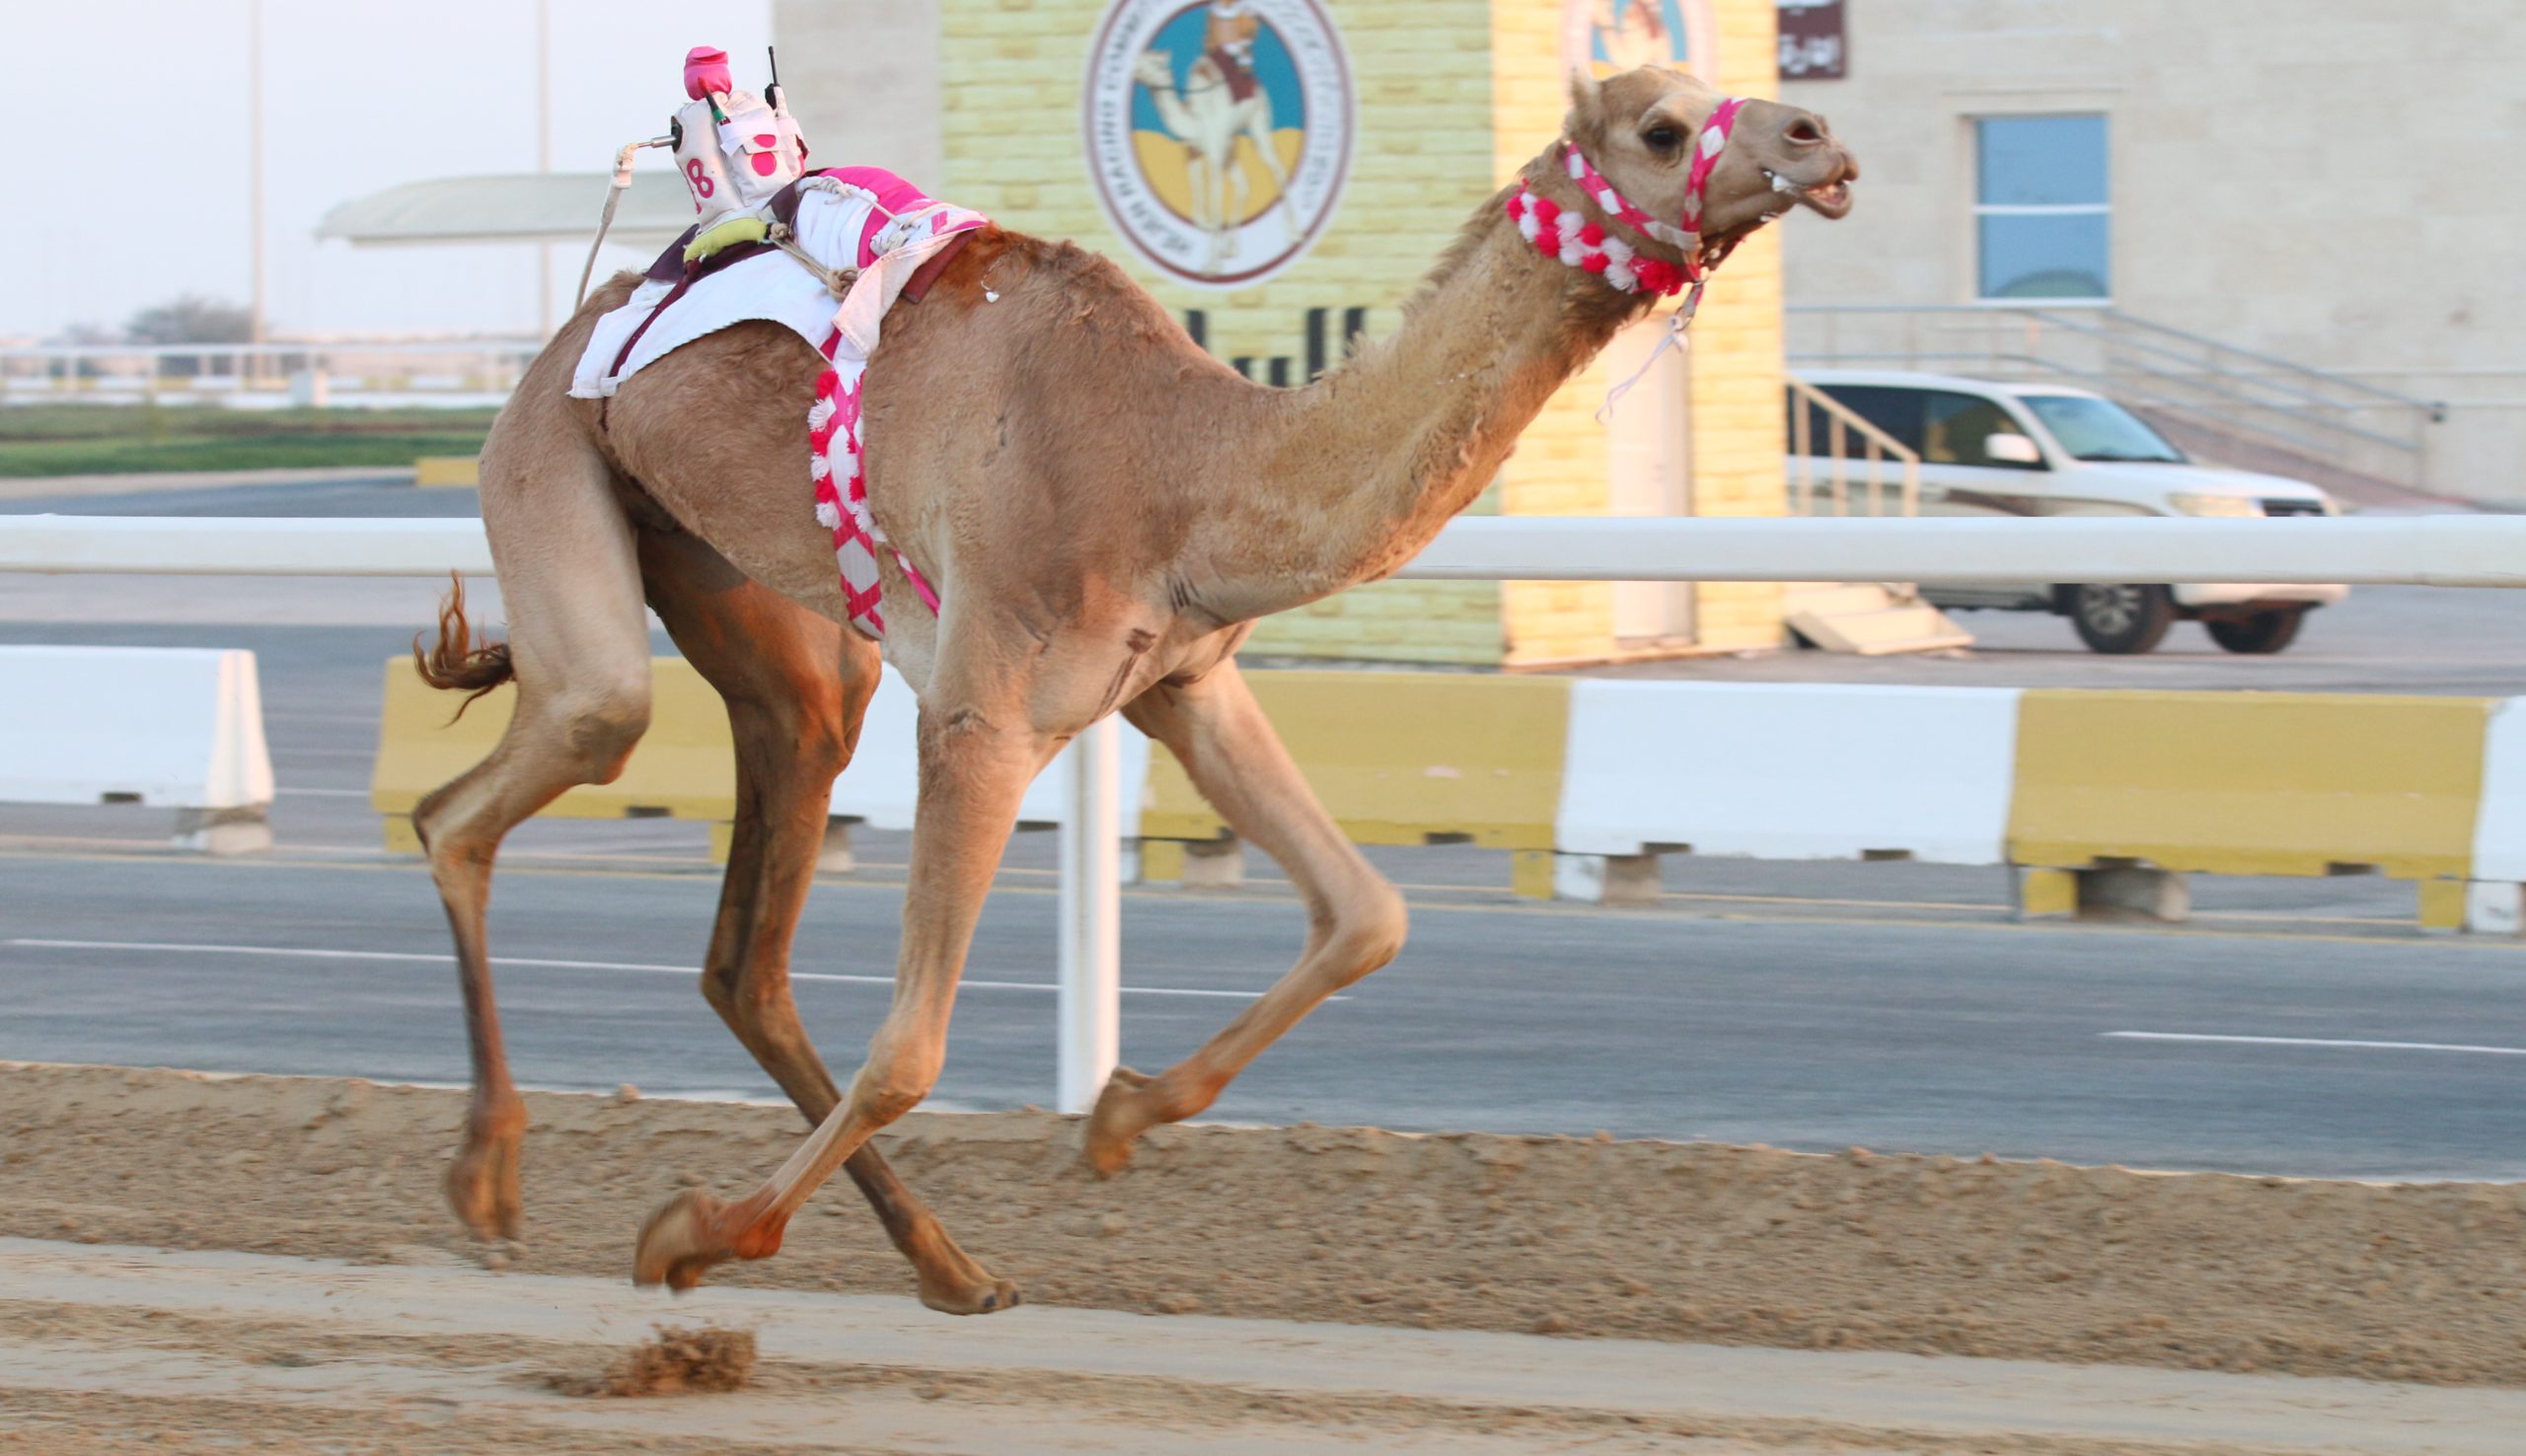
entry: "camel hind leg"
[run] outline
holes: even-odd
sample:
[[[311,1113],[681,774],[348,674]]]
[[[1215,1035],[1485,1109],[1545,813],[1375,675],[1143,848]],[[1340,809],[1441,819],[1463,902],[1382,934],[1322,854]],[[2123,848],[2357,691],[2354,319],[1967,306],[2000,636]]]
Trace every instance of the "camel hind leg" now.
[[[445,1180],[450,1205],[480,1237],[515,1237],[520,1215],[519,1158],[527,1117],[506,1062],[491,980],[484,923],[493,858],[506,833],[574,785],[612,781],[647,725],[650,692],[647,630],[631,527],[616,499],[608,466],[560,410],[565,401],[533,402],[524,392],[504,417],[484,448],[483,505],[509,619],[508,662],[519,689],[514,714],[490,756],[420,802],[413,821],[453,932],[472,1058],[473,1090],[462,1142]]]
[[[710,547],[687,533],[642,531],[639,542],[643,580],[651,603],[686,657],[721,696],[728,711],[737,764],[737,800],[730,856],[703,978],[703,993],[729,1029],[813,1125],[824,1122],[841,1097],[801,1023],[791,993],[788,959],[824,835],[833,781],[848,765],[881,671],[875,644],[747,579]],[[971,1260],[872,1145],[862,1145],[844,1165],[918,1276],[919,1297],[930,1308],[954,1314],[988,1313],[1020,1303],[1018,1289]]]
[[[1091,1114],[1083,1147],[1084,1158],[1099,1175],[1112,1176],[1129,1162],[1133,1141],[1151,1127],[1192,1117],[1209,1107],[1229,1081],[1267,1048],[1330,995],[1388,963],[1404,943],[1407,916],[1400,895],[1371,867],[1318,802],[1265,717],[1231,658],[1190,685],[1160,684],[1124,708],[1131,721],[1173,752],[1194,784],[1240,837],[1257,844],[1283,866],[1302,898],[1310,919],[1307,938],[1295,968],[1195,1053],[1154,1078],[1118,1066]]]

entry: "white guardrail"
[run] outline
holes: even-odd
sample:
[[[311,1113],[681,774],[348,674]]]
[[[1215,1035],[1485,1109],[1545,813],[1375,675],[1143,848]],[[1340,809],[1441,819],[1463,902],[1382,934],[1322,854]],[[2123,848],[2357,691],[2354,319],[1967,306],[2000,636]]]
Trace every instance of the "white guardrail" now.
[[[2526,517],[2418,516],[2390,518],[1943,520],[1937,519],[1459,518],[1397,575],[1447,580],[1899,581],[1922,583],[2245,582],[2526,587]],[[0,572],[417,577],[492,574],[483,524],[469,519],[118,518],[0,516]],[[1063,822],[1058,1100],[1064,1112],[1086,1112],[1117,1058],[1119,1040],[1119,734],[1111,717],[1077,740]]]

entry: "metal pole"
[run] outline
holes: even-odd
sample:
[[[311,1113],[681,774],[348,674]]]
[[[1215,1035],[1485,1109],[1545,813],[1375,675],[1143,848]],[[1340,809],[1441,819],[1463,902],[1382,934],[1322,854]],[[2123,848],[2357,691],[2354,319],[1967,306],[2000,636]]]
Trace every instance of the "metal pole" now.
[[[537,98],[538,148],[537,169],[540,176],[552,173],[552,143],[553,119],[551,60],[551,0],[538,0],[536,11]],[[553,250],[550,241],[537,245],[540,335],[549,339],[555,329],[552,272]]]
[[[1058,1020],[1058,1110],[1065,1114],[1087,1114],[1119,1058],[1120,916],[1119,728],[1110,715],[1087,728],[1062,756],[1069,764],[1069,797],[1061,831],[1061,863]]]
[[[263,0],[249,0],[249,58],[251,256],[252,262],[251,342],[260,345],[266,338],[265,185],[263,76]]]

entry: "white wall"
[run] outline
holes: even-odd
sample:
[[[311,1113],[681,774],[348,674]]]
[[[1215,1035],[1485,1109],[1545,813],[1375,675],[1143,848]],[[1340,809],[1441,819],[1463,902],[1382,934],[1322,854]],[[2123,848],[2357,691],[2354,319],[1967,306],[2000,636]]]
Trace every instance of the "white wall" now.
[[[1857,0],[1849,6],[1850,79],[1785,83],[1783,99],[1823,112],[1863,162],[1858,210],[1844,224],[1785,229],[1787,290],[1791,303],[1961,303],[1972,296],[1972,115],[2084,109],[2111,116],[2114,304],[2129,314],[2401,388],[2386,372],[2467,370],[2460,387],[2407,375],[2425,397],[2526,402],[2526,297],[2514,261],[2526,245],[2526,190],[2507,178],[2506,156],[2526,125],[2526,4],[2503,0]],[[2526,452],[2526,409],[2485,407],[2461,432],[2505,431]],[[2498,452],[2482,446],[2466,454],[2489,463]]]
[[[812,163],[823,166],[874,165],[891,169],[935,196],[943,170],[937,6],[928,0],[773,0],[773,28],[788,104],[810,146]]]

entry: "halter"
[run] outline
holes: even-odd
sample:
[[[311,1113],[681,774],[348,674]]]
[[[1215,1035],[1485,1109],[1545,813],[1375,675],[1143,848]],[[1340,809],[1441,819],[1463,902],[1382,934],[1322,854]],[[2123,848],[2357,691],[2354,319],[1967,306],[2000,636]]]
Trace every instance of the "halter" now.
[[[1505,206],[1523,236],[1546,256],[1597,275],[1619,292],[1647,292],[1666,298],[1692,289],[1679,314],[1687,322],[1697,306],[1706,276],[1726,255],[1706,256],[1699,233],[1707,182],[1727,145],[1744,100],[1726,97],[1695,135],[1681,218],[1677,224],[1662,222],[1620,195],[1571,140],[1563,143],[1564,164],[1569,177],[1607,218],[1644,238],[1678,250],[1681,265],[1643,255],[1599,222],[1582,219],[1523,182]]]

